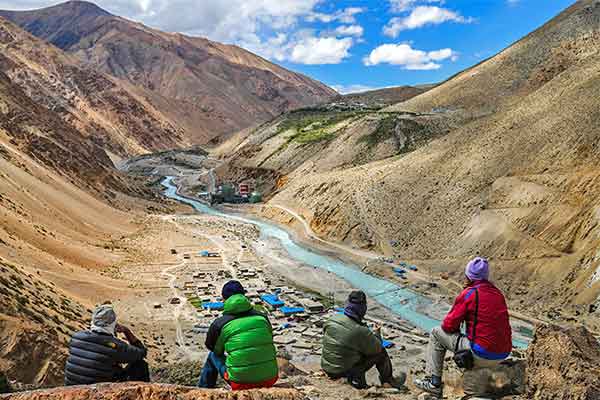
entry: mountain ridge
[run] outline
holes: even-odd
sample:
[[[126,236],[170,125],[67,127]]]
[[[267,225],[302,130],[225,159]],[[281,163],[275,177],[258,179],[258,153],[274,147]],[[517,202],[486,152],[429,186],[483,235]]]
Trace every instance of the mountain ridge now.
[[[72,54],[81,61],[101,71],[146,89],[159,98],[154,101],[163,103],[162,110],[186,129],[188,140],[194,144],[204,144],[212,140],[221,141],[220,137],[268,120],[286,111],[319,103],[337,95],[334,90],[310,78],[278,66],[237,46],[226,45],[203,38],[192,37],[177,33],[166,33],[106,12],[91,3],[75,1],[33,11],[0,11],[0,15],[5,17],[37,36]]]

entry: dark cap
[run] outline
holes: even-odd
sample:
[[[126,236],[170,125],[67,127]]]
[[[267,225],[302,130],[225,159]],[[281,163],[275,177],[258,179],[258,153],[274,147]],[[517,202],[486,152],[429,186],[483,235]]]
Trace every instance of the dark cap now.
[[[231,280],[224,285],[222,291],[222,296],[224,300],[226,300],[230,297],[237,294],[245,294],[246,292],[242,285],[239,281],[233,280]]]
[[[354,304],[365,304],[367,303],[367,299],[365,293],[362,291],[352,291],[349,296],[348,298],[348,302]]]

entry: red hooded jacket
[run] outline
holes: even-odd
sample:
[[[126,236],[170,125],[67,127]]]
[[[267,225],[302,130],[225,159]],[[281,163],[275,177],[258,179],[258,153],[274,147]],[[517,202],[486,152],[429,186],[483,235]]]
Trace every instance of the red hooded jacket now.
[[[512,331],[509,322],[508,308],[503,294],[490,281],[477,281],[472,283],[457,297],[452,308],[442,323],[442,329],[447,333],[459,333],[462,322],[466,322],[466,331],[468,338],[471,342],[471,348],[476,355],[482,358],[492,360],[499,360],[507,358],[512,350]],[[475,319],[476,301],[477,297],[474,291],[478,293],[479,303],[475,333],[476,337],[473,337],[473,324]]]

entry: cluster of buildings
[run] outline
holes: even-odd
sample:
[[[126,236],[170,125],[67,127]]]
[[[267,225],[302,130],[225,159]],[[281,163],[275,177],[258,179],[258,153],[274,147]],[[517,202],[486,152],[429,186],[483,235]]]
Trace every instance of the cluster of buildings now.
[[[182,290],[187,300],[196,310],[196,318],[193,326],[186,336],[192,341],[200,334],[205,334],[211,322],[221,314],[225,304],[221,296],[221,288],[230,279],[239,279],[247,290],[246,294],[257,310],[267,313],[273,327],[274,341],[278,348],[286,350],[295,357],[308,358],[320,355],[324,322],[334,313],[344,312],[341,308],[325,305],[319,296],[291,287],[283,279],[267,274],[260,266],[251,266],[235,261],[224,267],[220,253],[200,251],[190,264],[177,287]],[[394,341],[409,333],[414,343],[421,343],[424,339],[413,332],[411,328],[407,328],[399,321],[385,321],[369,320],[386,328],[384,345],[391,351],[402,351],[403,346],[395,346]],[[181,304],[185,299],[174,297],[168,301],[172,304]]]
[[[262,202],[262,194],[256,190],[248,183],[242,183],[238,184],[232,183],[224,183],[217,187],[215,193],[207,193],[208,201],[212,206],[213,204],[230,203],[237,204],[250,203],[254,204]]]

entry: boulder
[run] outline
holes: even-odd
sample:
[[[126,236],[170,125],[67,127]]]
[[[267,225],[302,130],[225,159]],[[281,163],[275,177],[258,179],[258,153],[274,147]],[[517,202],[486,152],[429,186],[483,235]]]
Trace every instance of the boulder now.
[[[476,368],[472,370],[464,372],[463,381],[465,395],[472,396],[478,396],[481,398],[496,398],[523,393],[525,386],[525,376],[526,364],[524,360],[514,360],[510,359],[503,362],[494,368]]]
[[[134,400],[257,400],[301,400],[305,398],[299,391],[291,389],[270,389],[252,390],[240,392],[234,392],[223,390],[209,390],[183,386],[160,384],[126,383],[113,384],[108,383],[88,386],[76,386],[34,391],[13,393],[0,396],[0,400]]]
[[[538,327],[533,341],[528,350],[528,365],[527,369],[528,381],[526,398],[534,400],[600,400],[600,345],[596,338],[584,327],[566,329],[555,326]]]

